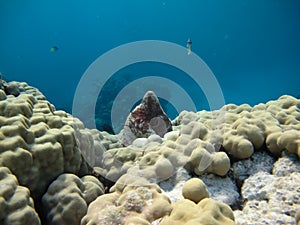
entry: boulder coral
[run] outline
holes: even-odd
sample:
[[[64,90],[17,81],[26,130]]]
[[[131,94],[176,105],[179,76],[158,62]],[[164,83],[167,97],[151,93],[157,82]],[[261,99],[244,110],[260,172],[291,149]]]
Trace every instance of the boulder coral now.
[[[4,167],[0,167],[0,224],[5,225],[26,225],[30,224],[35,225],[40,225],[41,223],[38,215],[35,210],[33,200],[30,196],[30,192],[28,188],[19,185],[17,179],[11,172],[8,168]]]
[[[205,185],[201,179],[197,178],[192,178],[186,182],[182,188],[182,194],[185,199],[188,199],[196,203],[196,204],[205,198],[208,198],[209,196],[208,190],[207,190]]]
[[[155,184],[151,184],[145,178],[136,179],[136,177],[131,177],[127,175],[119,180],[111,190],[114,192],[99,197],[89,205],[87,215],[81,220],[81,225],[100,224],[104,225],[107,224],[122,224],[127,225],[131,224],[140,225],[151,225],[152,222],[167,215],[171,210],[170,200],[166,196],[162,194],[160,188]]]
[[[88,205],[93,201],[100,195],[104,194],[104,186],[95,177],[91,176],[86,176],[79,178],[73,174],[61,174],[55,181],[51,183],[45,195],[43,195],[42,200],[44,211],[46,215],[46,224],[53,225],[57,224],[64,225],[70,225],[68,224],[76,225],[80,225],[80,222],[83,216],[85,216],[87,211]]]
[[[200,139],[214,143],[210,140],[217,139],[226,152],[237,159],[245,159],[250,157],[254,151],[266,146],[269,151],[279,157],[284,150],[297,154],[300,157],[300,107],[300,100],[288,95],[284,95],[277,100],[270,101],[265,104],[259,104],[253,107],[246,104],[238,106],[230,103],[219,110],[224,113],[202,111],[195,113],[183,111],[174,121],[175,127],[172,128],[175,130],[182,130],[187,124],[196,123],[198,127],[202,127],[202,131],[198,131]],[[219,118],[221,122],[219,123],[216,115],[222,115],[223,119]],[[214,122],[215,126],[213,127]]]
[[[25,83],[20,83],[18,88],[19,92],[17,96],[1,91],[3,95],[0,103],[0,166],[8,167],[17,177],[20,184],[29,188],[34,198],[38,198],[43,194],[50,183],[59,175],[63,173],[70,173],[83,175],[87,173],[89,168],[84,157],[84,152],[92,152],[94,157],[86,158],[91,162],[90,158],[95,159],[103,154],[104,148],[96,138],[96,135],[89,131],[85,131],[82,122],[68,114],[62,111],[57,111],[53,105],[49,103],[39,91],[29,86]],[[92,141],[86,142],[89,137]],[[96,163],[92,162],[92,166]]]
[[[209,198],[209,194],[205,184],[201,179],[197,178],[192,178],[185,182],[182,188],[182,195],[184,198],[172,204],[172,210],[169,215],[165,216],[159,224],[162,225],[170,225],[168,224],[177,225],[185,224],[192,225],[219,225],[234,225],[235,223],[234,215],[232,209],[228,205]]]
[[[233,212],[230,207],[223,203],[218,202],[209,198],[205,198],[197,204],[190,200],[186,199],[180,200],[173,204],[173,208],[169,216],[164,217],[162,221],[158,224],[163,225],[180,225],[184,224],[191,225],[235,225]]]
[[[226,175],[230,168],[230,160],[226,153],[218,150],[215,144],[203,139],[209,131],[205,125],[193,121],[181,126],[178,135],[173,132],[172,136],[167,133],[166,138],[161,139],[149,137],[141,142],[144,144],[130,145],[126,147],[110,149],[104,153],[102,164],[103,171],[103,175],[114,182],[125,173],[135,174],[139,174],[154,182],[158,182],[169,178],[176,173],[177,169],[184,166],[191,172],[201,175],[205,173],[212,173],[221,176]]]
[[[142,147],[131,146],[109,150],[104,153],[102,169],[104,169],[102,175],[106,177],[110,180],[115,181],[125,173],[138,174],[154,182],[158,182],[170,178],[176,171],[179,167],[185,166],[189,171],[194,172],[198,175],[206,173],[212,173],[221,176],[225,176],[230,167],[230,161],[225,152],[215,152],[213,145],[205,141],[198,139],[192,139],[187,134],[184,138],[180,138],[175,141],[167,140],[160,144],[151,141]]]

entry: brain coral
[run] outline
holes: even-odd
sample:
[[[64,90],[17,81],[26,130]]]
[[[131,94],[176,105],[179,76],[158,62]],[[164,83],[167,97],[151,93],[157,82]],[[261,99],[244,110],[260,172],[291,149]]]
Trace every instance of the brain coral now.
[[[80,222],[83,216],[86,214],[88,205],[100,195],[104,194],[104,188],[102,184],[95,177],[91,176],[85,176],[80,179],[76,175],[72,174],[62,174],[50,185],[46,193],[42,198],[42,202],[46,216],[46,223],[50,225],[60,224],[61,225],[70,225],[68,224],[76,225],[80,225]]]
[[[35,210],[33,201],[30,196],[30,191],[25,187],[19,185],[17,180],[15,176],[11,174],[8,168],[4,167],[0,167],[0,224],[5,225],[29,225],[27,224],[36,225],[41,225],[40,220],[38,215]]]

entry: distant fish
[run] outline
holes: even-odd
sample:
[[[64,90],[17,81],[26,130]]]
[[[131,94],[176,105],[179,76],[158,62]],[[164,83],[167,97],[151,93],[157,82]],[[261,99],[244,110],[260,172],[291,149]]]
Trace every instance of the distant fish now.
[[[190,55],[191,54],[192,42],[190,38],[187,40],[187,45],[188,55]]]
[[[59,48],[57,46],[53,46],[50,48],[50,52],[54,52],[58,51]]]

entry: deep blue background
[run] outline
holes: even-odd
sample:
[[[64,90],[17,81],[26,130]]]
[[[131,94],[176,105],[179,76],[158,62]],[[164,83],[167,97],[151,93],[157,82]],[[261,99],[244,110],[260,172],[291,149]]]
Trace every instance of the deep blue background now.
[[[300,0],[230,0],[226,1],[218,0],[192,0],[188,1],[174,0],[112,0],[108,1],[96,0],[85,1],[81,0],[40,1],[36,0],[0,0],[0,70],[7,80],[25,81],[31,85],[39,88],[57,108],[71,111],[73,97],[77,84],[84,72],[93,61],[107,51],[118,46],[132,41],[153,39],[172,42],[185,46],[188,38],[193,40],[193,51],[203,59],[214,73],[220,83],[226,102],[239,104],[248,103],[252,105],[274,99],[284,94],[299,96],[300,92]],[[58,51],[54,52],[49,51],[52,46],[58,46]],[[207,108],[206,104],[197,106],[199,108]],[[133,74],[142,72],[132,70]],[[184,78],[182,84],[183,88],[185,84]]]

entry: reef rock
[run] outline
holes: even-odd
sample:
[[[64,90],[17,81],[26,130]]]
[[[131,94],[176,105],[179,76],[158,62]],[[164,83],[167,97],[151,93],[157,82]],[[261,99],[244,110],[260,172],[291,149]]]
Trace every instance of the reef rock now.
[[[248,159],[244,159],[237,162],[234,162],[232,166],[232,176],[238,186],[241,187],[245,179],[254,174],[260,172],[265,172],[270,174],[272,170],[275,159],[266,152],[264,151],[257,151],[259,152],[254,152],[254,154]]]
[[[300,172],[295,172],[283,177],[282,176],[278,177],[274,175],[263,172],[259,172],[246,179],[241,191],[242,197],[246,202],[241,211],[235,211],[234,213],[237,220],[237,224],[255,224],[259,225],[270,224],[294,224],[297,217],[297,210],[299,209],[300,201],[300,191],[299,187],[300,181]]]
[[[273,175],[280,177],[288,176],[294,172],[296,172],[300,173],[300,163],[299,159],[296,155],[285,151],[284,153],[283,151],[282,157],[277,160],[274,164],[272,172]]]
[[[159,102],[158,98],[153,91],[148,91],[144,96],[141,104],[136,107],[129,115],[126,120],[124,128],[120,134],[120,138],[123,144],[126,146],[130,145],[136,138],[148,137],[153,134],[156,134],[162,137],[168,132],[172,130],[171,122],[163,110]]]

